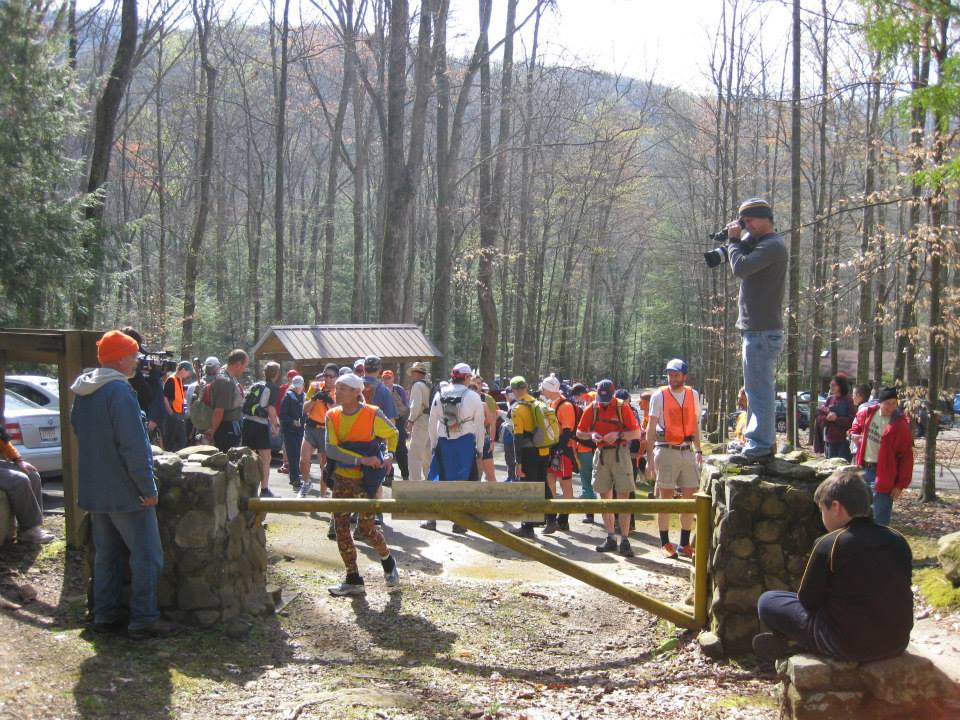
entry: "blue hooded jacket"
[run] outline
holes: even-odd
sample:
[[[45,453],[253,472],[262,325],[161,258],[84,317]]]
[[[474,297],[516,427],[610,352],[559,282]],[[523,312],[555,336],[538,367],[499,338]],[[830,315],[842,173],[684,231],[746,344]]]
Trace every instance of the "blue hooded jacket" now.
[[[131,512],[143,509],[141,498],[155,497],[158,492],[154,479],[152,451],[144,426],[136,393],[123,374],[108,368],[100,368],[80,375],[71,387],[75,397],[71,413],[71,423],[77,436],[79,461],[78,505],[88,512]]]

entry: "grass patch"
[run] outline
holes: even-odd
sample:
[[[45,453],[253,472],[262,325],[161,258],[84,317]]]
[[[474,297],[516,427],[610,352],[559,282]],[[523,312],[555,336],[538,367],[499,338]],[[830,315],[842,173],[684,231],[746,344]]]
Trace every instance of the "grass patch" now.
[[[938,563],[937,557],[938,549],[938,539],[933,537],[923,535],[906,533],[901,531],[908,543],[912,552],[914,566],[920,567]]]
[[[753,708],[768,708],[772,710],[777,709],[778,705],[776,698],[770,695],[757,693],[723,698],[717,700],[715,704],[718,708],[731,709],[735,710]]]
[[[937,567],[918,569],[914,574],[914,581],[919,587],[926,601],[938,609],[960,609],[960,588],[954,587],[951,581],[947,579],[942,570]]]
[[[64,556],[66,551],[66,540],[56,540],[52,542],[42,546],[36,558],[35,562],[39,562],[55,560]]]

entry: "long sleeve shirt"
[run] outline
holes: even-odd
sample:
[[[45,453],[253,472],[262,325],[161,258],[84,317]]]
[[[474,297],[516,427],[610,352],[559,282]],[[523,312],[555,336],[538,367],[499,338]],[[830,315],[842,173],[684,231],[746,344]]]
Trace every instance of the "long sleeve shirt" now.
[[[412,384],[409,395],[410,401],[409,422],[414,423],[421,419],[425,420],[429,417],[430,409],[430,399],[431,387],[427,382],[418,380]]]
[[[782,312],[788,257],[787,248],[781,236],[774,232],[755,240],[749,236],[742,242],[731,241],[728,246],[729,261],[734,276],[740,280],[739,301],[739,314],[736,327],[743,331],[783,330]]]
[[[443,386],[435,397],[430,409],[429,426],[430,447],[435,449],[440,438],[456,439],[467,434],[473,434],[477,453],[482,454],[485,435],[485,415],[484,404],[478,393],[460,384],[450,383]],[[459,424],[457,429],[448,429],[443,416],[443,408],[441,401],[445,393],[463,395],[458,408]]]
[[[331,413],[339,408],[335,408],[327,413],[325,451],[328,458],[337,463],[337,472],[345,477],[360,478],[363,474],[359,462],[361,455],[344,447],[344,443],[349,442],[350,432],[361,408],[351,415],[341,411],[339,426],[339,434],[336,424],[331,421]],[[381,409],[377,408],[373,426],[374,439],[379,439],[386,443],[387,448],[391,453],[396,450],[398,439],[398,431],[391,421],[387,418]]]

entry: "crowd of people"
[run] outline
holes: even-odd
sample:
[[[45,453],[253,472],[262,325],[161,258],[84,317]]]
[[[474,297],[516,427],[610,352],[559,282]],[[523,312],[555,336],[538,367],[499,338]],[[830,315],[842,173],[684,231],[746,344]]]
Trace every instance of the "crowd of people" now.
[[[169,635],[177,629],[160,618],[156,591],[163,560],[156,515],[158,492],[153,474],[151,441],[173,452],[199,440],[225,451],[240,444],[257,452],[262,470],[259,497],[274,498],[269,483],[273,448],[282,447],[284,471],[300,497],[379,498],[399,470],[401,481],[498,480],[493,458],[497,442],[502,442],[508,482],[541,482],[545,498],[573,498],[573,475],[580,475],[580,498],[634,498],[642,473],[660,498],[691,497],[697,491],[703,457],[699,395],[687,384],[688,364],[677,357],[665,364],[663,386],[642,394],[635,405],[628,390],[607,379],[589,385],[548,375],[533,386],[519,375],[509,379],[499,406],[493,388],[466,363],[456,363],[442,383],[431,381],[426,364],[414,363],[407,369],[407,386],[373,354],[359,359],[351,366],[326,365],[312,379],[291,368],[284,378],[278,362],[265,363],[263,377],[244,388],[250,358],[242,348],[204,361],[152,364],[134,328],[106,332],[97,345],[100,367],[76,378],[71,421],[79,442],[79,506],[90,513],[96,556],[94,572],[94,629],[141,638]],[[882,388],[873,403],[861,386],[851,392],[845,376],[832,380],[830,397],[817,414],[817,435],[828,457],[854,458],[864,474],[842,474],[823,483],[815,496],[830,534],[818,541],[799,593],[766,593],[758,605],[761,619],[773,632],[757,638],[758,653],[776,655],[792,644],[844,658],[875,657],[897,652],[908,636],[909,548],[887,527],[893,502],[912,479],[912,440],[895,388]],[[744,385],[738,403],[744,412],[737,426],[740,444],[729,460],[742,466],[770,462],[775,451],[775,368],[782,341],[782,306],[786,251],[767,202],[754,198],[741,205],[738,220],[728,226],[727,260],[740,285],[738,326],[742,332]],[[400,585],[399,567],[386,542],[380,515],[333,513],[328,536],[335,540],[346,570],[344,580],[328,590],[335,597],[365,593],[354,540],[362,539],[378,553],[388,589]],[[694,559],[693,514],[681,514],[678,544],[671,543],[669,514],[657,516],[663,557]],[[632,515],[604,513],[605,539],[595,550],[631,557]],[[882,576],[891,578],[898,594],[896,607],[877,607],[861,617],[848,617]],[[873,647],[865,637],[849,642],[842,635],[850,624],[864,628],[881,616],[899,629],[888,645]],[[512,532],[526,539],[570,530],[569,515],[547,513],[541,523],[523,522]],[[0,481],[19,472],[33,489],[35,473],[0,443],[0,449],[19,469],[0,468]],[[128,617],[121,610],[120,592],[125,552],[129,552],[132,581]],[[33,507],[21,517],[21,538],[45,541]],[[842,598],[834,590],[841,586],[850,590]],[[435,531],[435,520],[421,526]],[[454,534],[468,531],[454,523]]]

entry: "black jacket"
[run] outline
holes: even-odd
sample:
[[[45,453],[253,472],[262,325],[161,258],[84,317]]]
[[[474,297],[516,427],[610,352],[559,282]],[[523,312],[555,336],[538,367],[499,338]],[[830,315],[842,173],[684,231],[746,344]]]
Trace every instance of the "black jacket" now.
[[[913,612],[911,587],[912,555],[908,544],[900,534],[865,517],[854,517],[847,526],[817,539],[798,591],[799,600],[813,618],[813,631],[818,646],[839,658],[863,662],[897,655],[906,648],[913,625]]]

